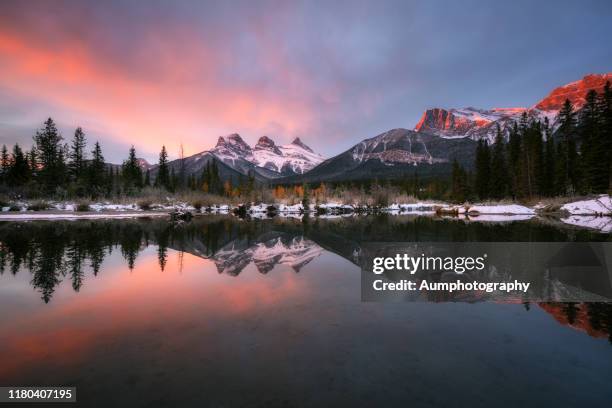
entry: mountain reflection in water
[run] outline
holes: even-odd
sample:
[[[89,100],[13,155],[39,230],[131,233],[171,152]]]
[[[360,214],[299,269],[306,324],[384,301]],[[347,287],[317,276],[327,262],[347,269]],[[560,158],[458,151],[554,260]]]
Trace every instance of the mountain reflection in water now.
[[[40,294],[45,303],[50,302],[57,287],[63,280],[69,280],[73,290],[77,292],[93,277],[97,276],[106,257],[116,251],[120,252],[130,270],[134,268],[140,253],[150,246],[156,248],[159,269],[163,271],[166,266],[169,249],[211,260],[219,273],[237,276],[249,265],[254,265],[257,271],[265,275],[278,265],[286,265],[296,272],[326,251],[332,252],[358,265],[363,242],[455,241],[502,241],[541,240],[552,241],[609,240],[609,235],[562,229],[541,224],[517,223],[502,225],[466,224],[455,221],[443,221],[422,217],[375,217],[329,220],[305,219],[277,219],[261,221],[247,221],[227,216],[206,216],[189,223],[175,224],[159,219],[56,222],[0,223],[0,273],[16,274],[22,269],[29,270],[32,275],[31,284]],[[559,323],[573,327],[595,337],[611,337],[612,319],[612,305],[605,303],[548,303],[538,302],[539,306],[553,316]]]

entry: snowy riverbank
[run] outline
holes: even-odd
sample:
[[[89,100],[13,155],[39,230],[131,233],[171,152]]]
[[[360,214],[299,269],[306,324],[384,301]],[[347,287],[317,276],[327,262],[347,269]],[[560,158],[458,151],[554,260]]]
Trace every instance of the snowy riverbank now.
[[[29,210],[28,203],[16,202],[1,208],[0,221],[31,220],[122,218],[166,216],[171,211],[187,211],[206,214],[227,214],[236,212],[256,218],[264,218],[270,215],[278,215],[288,217],[299,217],[305,213],[327,218],[382,212],[394,215],[416,215],[453,217],[476,222],[503,222],[524,221],[542,215],[549,215],[551,209],[540,203],[532,207],[516,204],[475,204],[453,205],[448,203],[423,201],[414,203],[394,203],[385,207],[366,207],[333,202],[318,204],[310,204],[309,208],[304,209],[301,203],[291,205],[285,204],[270,204],[262,203],[246,205],[214,205],[200,208],[181,202],[158,204],[152,203],[143,208],[135,203],[120,204],[107,202],[92,203],[87,206],[86,211],[79,211],[79,205],[72,202],[50,202],[45,209],[37,211]],[[599,230],[607,233],[612,232],[612,198],[607,195],[602,195],[592,198],[566,203],[553,210],[561,222],[570,225]]]

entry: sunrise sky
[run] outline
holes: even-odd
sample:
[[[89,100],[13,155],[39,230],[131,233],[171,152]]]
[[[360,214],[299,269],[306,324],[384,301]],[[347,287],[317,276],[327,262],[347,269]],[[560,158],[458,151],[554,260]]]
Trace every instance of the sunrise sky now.
[[[456,107],[531,106],[555,87],[580,78],[587,73],[612,72],[612,8],[609,1],[500,2],[446,1],[324,1],[222,1],[212,2],[8,1],[0,1],[0,143],[12,144],[17,141],[29,149],[33,133],[49,115],[55,119],[67,140],[80,124],[91,142],[99,138],[108,161],[120,163],[133,143],[139,155],[154,162],[163,143],[175,159],[182,141],[187,155],[213,147],[218,136],[238,131],[251,145],[263,134],[283,144],[297,136],[326,156],[336,154],[365,138],[395,127],[413,128],[423,110],[431,106]]]

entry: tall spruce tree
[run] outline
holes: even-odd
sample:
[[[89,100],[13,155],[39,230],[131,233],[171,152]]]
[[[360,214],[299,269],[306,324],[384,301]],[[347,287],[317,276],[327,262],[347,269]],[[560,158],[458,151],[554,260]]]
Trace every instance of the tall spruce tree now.
[[[127,160],[123,163],[122,167],[122,171],[123,183],[126,193],[132,193],[136,190],[142,188],[142,170],[139,165],[136,155],[135,147],[132,145],[129,151],[129,155]]]
[[[78,127],[75,131],[71,146],[69,155],[70,161],[68,166],[72,180],[78,183],[84,181],[86,173],[86,137],[81,127]]]
[[[510,174],[510,188],[512,197],[515,199],[521,195],[520,182],[519,176],[520,172],[520,165],[519,161],[521,153],[522,145],[521,134],[518,127],[518,125],[515,121],[510,131],[508,146],[508,166]]]
[[[475,187],[476,193],[480,199],[485,199],[489,197],[490,187],[490,176],[491,170],[490,151],[487,140],[479,140],[476,151],[475,166],[476,173],[475,178]]]
[[[170,174],[168,166],[168,157],[166,149],[164,144],[159,155],[158,169],[158,173],[155,182],[155,186],[167,189],[167,190],[171,190],[171,183]]]
[[[576,121],[574,109],[570,100],[566,99],[561,110],[559,112],[557,120],[559,124],[558,133],[561,139],[558,151],[557,162],[558,162],[556,174],[558,189],[558,193],[565,194],[573,194],[576,190],[576,179],[577,169],[575,168],[577,159],[575,141]]]
[[[44,123],[44,127],[38,131],[34,137],[35,149],[38,161],[37,166],[38,179],[45,192],[50,193],[54,192],[57,187],[64,185],[66,171],[65,167],[64,148],[61,143],[63,139],[58,130],[53,120],[49,117]]]
[[[495,142],[492,149],[490,184],[490,191],[491,197],[499,199],[504,197],[508,193],[509,177],[506,159],[506,148],[503,135],[499,124],[497,124]]]
[[[555,144],[552,133],[552,130],[549,123],[548,118],[545,118],[544,127],[544,133],[546,137],[544,151],[544,175],[543,194],[547,196],[551,196],[555,194],[555,185],[554,181],[555,177],[555,156],[556,158]]]
[[[580,139],[580,146],[581,158],[580,162],[583,187],[585,192],[594,192],[597,188],[598,180],[604,169],[600,167],[605,159],[602,155],[603,151],[601,146],[599,112],[597,100],[598,98],[595,90],[591,90],[586,94],[585,103],[581,111],[577,129]]]
[[[466,171],[460,166],[456,159],[454,159],[452,165],[451,195],[451,200],[458,203],[464,203],[468,198],[469,193],[468,190],[468,179]]]
[[[30,177],[30,169],[28,165],[27,157],[23,152],[19,144],[15,144],[13,148],[12,156],[8,170],[7,175],[7,184],[12,187],[21,186],[26,184]]]
[[[98,141],[96,141],[92,153],[92,159],[88,170],[88,174],[90,194],[97,196],[107,191],[106,187],[107,181],[106,166],[104,157],[102,153],[101,147]]]

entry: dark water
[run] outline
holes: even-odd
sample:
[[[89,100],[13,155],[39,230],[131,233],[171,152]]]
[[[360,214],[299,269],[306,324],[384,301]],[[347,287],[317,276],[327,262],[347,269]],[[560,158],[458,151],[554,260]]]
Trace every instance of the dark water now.
[[[0,385],[75,385],[80,406],[171,406],[428,406],[609,406],[612,402],[612,305],[604,303],[365,303],[360,301],[360,270],[353,257],[359,247],[368,242],[453,241],[610,241],[612,236],[563,227],[551,220],[490,224],[417,217],[369,217],[305,221],[286,219],[251,221],[209,215],[184,224],[172,224],[162,220],[140,220],[0,223]]]

